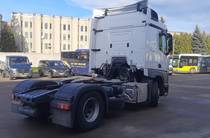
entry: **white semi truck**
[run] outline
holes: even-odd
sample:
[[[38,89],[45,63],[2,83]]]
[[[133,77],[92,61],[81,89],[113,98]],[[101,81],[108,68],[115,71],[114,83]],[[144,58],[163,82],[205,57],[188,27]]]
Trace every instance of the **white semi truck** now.
[[[91,59],[90,64],[93,76],[84,78],[78,77],[69,80],[57,81],[39,81],[30,80],[22,82],[13,89],[12,111],[18,113],[33,117],[50,118],[53,123],[66,127],[72,128],[76,128],[80,130],[90,130],[100,125],[105,114],[109,113],[110,110],[118,108],[123,108],[125,104],[148,104],[149,106],[156,107],[159,101],[159,96],[168,96],[168,70],[167,55],[172,51],[172,36],[167,33],[167,29],[164,24],[159,21],[158,14],[153,10],[148,7],[146,0],[134,4],[118,8],[108,8],[95,11],[92,22],[91,45]]]

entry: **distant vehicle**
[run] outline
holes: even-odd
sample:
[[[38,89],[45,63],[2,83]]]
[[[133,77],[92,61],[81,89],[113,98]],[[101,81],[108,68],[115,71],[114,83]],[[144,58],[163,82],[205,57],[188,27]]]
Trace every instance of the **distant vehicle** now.
[[[58,77],[67,77],[71,75],[71,71],[70,68],[65,65],[62,61],[56,60],[41,60],[39,63],[39,74],[41,77],[46,76],[51,77],[49,78]]]
[[[24,56],[7,56],[3,59],[4,58],[0,59],[3,60],[0,64],[0,68],[1,74],[3,78],[9,77],[11,81],[12,80],[18,78],[31,78],[32,76],[32,70],[31,65],[32,65],[29,61],[28,57]]]
[[[199,72],[202,73],[210,73],[210,56],[203,56],[200,58],[199,65]]]
[[[199,61],[202,56],[203,55],[197,54],[181,54],[177,56],[173,56],[173,61],[172,65],[173,67],[173,72],[176,73],[199,73]]]
[[[173,56],[168,56],[169,67],[168,71],[169,69],[169,75],[172,75],[173,73]]]
[[[62,52],[61,55],[61,59],[71,67],[72,74],[79,75],[85,75],[89,74],[89,50],[87,49],[80,49],[78,50],[77,50],[73,52]]]
[[[3,72],[6,68],[6,63],[0,60],[0,74],[1,76]]]

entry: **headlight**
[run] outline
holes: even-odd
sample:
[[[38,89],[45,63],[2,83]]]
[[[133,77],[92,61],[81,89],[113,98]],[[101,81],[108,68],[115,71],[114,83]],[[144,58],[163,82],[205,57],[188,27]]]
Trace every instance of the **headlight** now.
[[[53,72],[57,72],[57,70],[53,69],[52,70]]]

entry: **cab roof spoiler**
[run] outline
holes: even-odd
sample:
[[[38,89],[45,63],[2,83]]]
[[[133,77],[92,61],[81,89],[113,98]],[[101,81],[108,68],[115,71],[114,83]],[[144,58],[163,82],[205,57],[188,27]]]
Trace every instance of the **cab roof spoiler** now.
[[[98,9],[103,12],[104,12],[104,16],[117,14],[122,13],[132,12],[141,11],[146,8],[148,7],[148,0],[144,0],[137,2],[137,3],[121,7],[110,8]]]

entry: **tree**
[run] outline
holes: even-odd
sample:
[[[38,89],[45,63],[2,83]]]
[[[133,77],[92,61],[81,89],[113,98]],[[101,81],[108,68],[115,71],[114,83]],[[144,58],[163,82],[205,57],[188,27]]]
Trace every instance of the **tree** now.
[[[202,35],[203,38],[206,46],[207,46],[208,52],[209,55],[210,53],[210,36],[205,32],[203,32]]]
[[[15,45],[15,40],[14,35],[12,31],[11,27],[5,25],[3,29],[2,30],[1,34],[0,47],[0,51],[3,52],[16,52],[17,50],[17,49]]]
[[[209,56],[210,54],[210,36],[207,36],[207,41],[208,51]]]
[[[193,53],[200,54],[206,54],[208,53],[207,44],[206,44],[204,36],[202,35],[198,26],[196,26],[195,30],[192,37],[192,49]]]
[[[192,53],[192,38],[191,34],[185,33],[179,33],[181,34],[176,34],[172,37],[174,37],[174,51],[175,49],[174,54]]]

